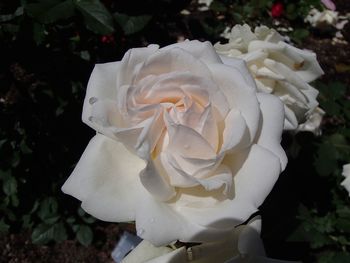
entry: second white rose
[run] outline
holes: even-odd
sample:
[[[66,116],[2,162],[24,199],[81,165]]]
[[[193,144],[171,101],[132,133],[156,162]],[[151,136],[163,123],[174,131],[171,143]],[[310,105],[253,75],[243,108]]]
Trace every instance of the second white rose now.
[[[256,27],[253,33],[247,24],[243,25],[237,25],[232,28],[228,44],[215,44],[216,49],[225,64],[231,64],[231,58],[239,58],[244,60],[253,76],[260,92],[269,93],[279,97],[283,102],[285,106],[285,129],[290,130],[308,130],[317,133],[324,112],[318,106],[317,97],[319,92],[308,83],[319,77],[323,72],[316,58],[316,54],[310,51],[299,49],[285,42],[283,37],[276,31],[265,26]]]

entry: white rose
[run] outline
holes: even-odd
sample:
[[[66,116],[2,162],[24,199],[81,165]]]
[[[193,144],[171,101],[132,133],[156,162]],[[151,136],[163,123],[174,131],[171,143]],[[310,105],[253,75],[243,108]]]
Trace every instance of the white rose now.
[[[343,168],[342,175],[346,178],[342,181],[341,185],[349,192],[349,197],[350,195],[350,164],[347,164],[343,166]]]
[[[323,10],[321,13],[318,9],[312,8],[309,13],[304,20],[305,22],[309,22],[313,27],[317,27],[321,29],[331,25],[335,26],[338,20],[338,12],[330,10]]]
[[[315,54],[309,51],[298,49],[284,42],[283,37],[274,30],[264,26],[256,27],[253,34],[249,26],[245,25],[237,25],[232,28],[231,35],[228,43],[223,45],[218,43],[214,45],[224,63],[230,65],[232,57],[240,58],[246,61],[247,65],[255,80],[258,88],[260,92],[269,93],[276,95],[285,103],[285,129],[297,129],[299,124],[304,123],[314,112],[318,105],[316,98],[319,92],[308,84],[324,73],[318,63]]]
[[[144,240],[131,252],[122,261],[122,263],[206,263],[254,263],[258,262],[267,263],[291,263],[291,261],[286,261],[273,259],[266,257],[264,246],[260,237],[261,221],[259,217],[255,217],[246,225],[241,225],[234,229],[226,238],[216,242],[202,244],[193,246],[187,249],[184,246],[176,249],[168,247],[156,247]]]
[[[128,50],[121,61],[97,65],[91,75],[83,108],[83,121],[98,132],[90,142],[75,169],[62,188],[64,192],[81,200],[83,209],[99,219],[112,222],[135,221],[138,235],[158,246],[177,240],[203,242],[219,239],[222,235],[247,219],[264,201],[287,162],[285,154],[280,145],[284,114],[282,102],[274,96],[256,92],[256,87],[243,61],[237,60],[230,66],[224,65],[209,42],[187,41],[159,49],[156,45]]]

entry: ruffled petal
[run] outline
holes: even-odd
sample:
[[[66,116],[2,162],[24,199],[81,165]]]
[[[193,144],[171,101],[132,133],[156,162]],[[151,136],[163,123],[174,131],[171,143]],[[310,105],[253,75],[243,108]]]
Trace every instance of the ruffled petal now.
[[[107,221],[129,221],[135,219],[135,211],[138,206],[139,195],[142,185],[140,184],[138,175],[145,166],[145,162],[129,152],[123,145],[102,135],[98,134],[90,140],[90,142],[70,177],[61,188],[64,193],[69,194],[82,201],[82,207],[89,213],[97,218]]]

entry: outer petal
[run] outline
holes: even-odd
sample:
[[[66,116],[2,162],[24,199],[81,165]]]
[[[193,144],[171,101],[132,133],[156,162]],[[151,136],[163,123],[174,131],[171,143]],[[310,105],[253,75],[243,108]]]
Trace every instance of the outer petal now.
[[[253,145],[248,155],[242,154],[233,154],[229,155],[225,158],[223,163],[231,168],[234,175],[234,196],[231,200],[227,199],[222,201],[218,199],[216,203],[208,206],[208,200],[201,196],[197,197],[193,195],[184,193],[176,201],[175,206],[178,212],[191,223],[202,226],[205,228],[201,234],[202,238],[207,231],[215,229],[218,231],[228,231],[237,225],[247,220],[249,216],[257,210],[271,190],[277,179],[280,173],[280,160],[272,153],[268,150],[258,145]],[[191,230],[187,232],[186,241],[204,241],[196,239],[198,234]],[[192,203],[198,206],[191,206]]]
[[[135,219],[135,211],[138,206],[139,195],[141,186],[138,174],[145,166],[144,161],[127,151],[123,145],[108,138],[98,133],[90,142],[77,165],[71,175],[62,187],[62,191],[75,197],[83,202],[82,207],[89,213],[102,220],[109,221],[129,221]]]
[[[205,42],[201,42],[197,40],[189,41],[185,41],[180,43],[176,43],[160,49],[163,50],[169,50],[173,48],[179,48],[183,49],[191,54],[198,59],[206,63],[220,63],[221,61],[214,48],[211,43],[207,41]]]
[[[272,95],[262,93],[258,93],[257,96],[260,103],[261,112],[262,116],[261,123],[261,127],[260,131],[257,136],[257,144],[267,149],[276,155],[280,159],[282,171],[286,167],[287,161],[287,157],[280,143],[283,129],[284,111],[284,105],[279,99]]]
[[[116,76],[121,67],[120,62],[113,62],[109,63],[101,64],[96,64],[94,69],[91,75],[89,80],[85,98],[83,108],[82,118],[83,122],[90,126],[91,128],[96,129],[95,125],[89,121],[89,117],[91,116],[92,112],[92,106],[93,102],[97,99],[116,99],[117,95]]]

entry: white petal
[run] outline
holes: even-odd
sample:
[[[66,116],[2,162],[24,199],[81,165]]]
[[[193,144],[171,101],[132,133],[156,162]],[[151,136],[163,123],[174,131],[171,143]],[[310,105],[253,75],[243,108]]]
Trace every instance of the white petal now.
[[[117,80],[116,87],[118,88],[124,85],[130,85],[136,73],[141,67],[146,60],[159,49],[159,45],[149,45],[148,47],[140,48],[135,48],[131,49],[127,52],[125,54],[123,58],[120,63],[120,70],[116,73],[118,73],[116,76]]]
[[[240,72],[242,78],[243,77],[244,78],[250,88],[254,88],[255,87],[255,83],[254,80],[249,71],[244,60],[231,57],[224,56],[220,56],[220,57],[223,62],[223,64],[234,68],[236,70]]]
[[[320,76],[324,74],[324,73],[317,60],[316,54],[310,51],[306,50],[302,50],[287,44],[285,44],[286,46],[286,52],[298,54],[300,56],[304,59],[304,64],[301,68],[297,70],[297,72],[298,76],[308,83],[316,79]]]
[[[135,211],[138,207],[139,193],[142,186],[139,181],[139,173],[145,166],[145,162],[129,152],[122,144],[114,141],[98,133],[90,142],[77,165],[72,174],[62,187],[62,191],[75,197],[83,202],[82,207],[89,213],[102,220],[109,221],[129,221],[135,219]]]
[[[164,172],[162,172],[162,170],[156,168],[155,163],[158,160],[149,160],[146,167],[140,174],[140,178],[143,185],[153,196],[159,200],[164,201],[166,201],[172,198],[175,194],[176,193],[174,188],[170,185],[165,176],[166,176]]]
[[[225,120],[225,128],[223,134],[223,144],[219,154],[224,153],[227,151],[234,151],[240,148],[241,147],[245,147],[249,142],[249,138],[247,135],[247,126],[245,121],[241,114],[238,110],[232,109],[227,116]]]
[[[216,154],[214,150],[208,142],[197,132],[189,127],[178,124],[172,123],[174,124],[167,125],[169,136],[169,143],[168,148],[171,152],[182,155],[182,156],[191,158],[210,159],[215,158]]]
[[[155,246],[160,246],[169,244],[179,239],[183,233],[187,228],[188,223],[180,216],[174,211],[172,209],[167,203],[155,200],[146,190],[141,191],[142,197],[142,203],[140,203],[136,212],[136,223],[137,235],[144,239],[148,240]]]
[[[167,73],[179,71],[184,72],[191,72],[195,76],[201,76],[205,77],[210,76],[210,72],[205,64],[196,58],[190,53],[182,49],[178,48],[173,48],[169,50],[160,50],[149,57],[143,64],[135,76],[134,83],[138,82],[142,79],[150,75],[159,75]]]
[[[83,108],[82,118],[83,122],[90,126],[90,127],[95,128],[93,124],[88,120],[91,115],[92,107],[93,103],[96,99],[100,100],[109,99],[116,99],[117,95],[116,76],[121,66],[120,62],[112,62],[110,63],[100,64],[96,64],[94,69],[92,72],[89,80],[85,98]]]
[[[177,43],[161,48],[161,50],[169,50],[175,48],[179,48],[183,49],[191,54],[198,59],[199,59],[206,63],[221,63],[220,59],[211,43],[207,41],[205,42],[201,42],[197,40],[192,40],[194,41],[186,41],[179,43]]]
[[[199,183],[208,191],[210,191],[218,189],[224,186],[223,193],[229,197],[231,195],[232,189],[232,182],[233,182],[231,170],[226,166],[224,165],[220,165],[210,177],[203,179],[198,179]]]
[[[267,149],[276,155],[280,160],[281,164],[281,168],[283,171],[288,161],[284,151],[280,144],[283,129],[284,111],[283,105],[279,99],[274,96],[269,94],[260,93],[257,95],[260,105],[262,116],[261,128],[260,132],[257,136],[257,144]]]
[[[258,128],[259,118],[259,105],[257,101],[256,94],[256,90],[255,83],[253,87],[246,80],[242,75],[240,71],[235,68],[219,64],[210,65],[210,70],[212,71],[214,80],[218,85],[221,90],[224,94],[229,104],[231,109],[235,109],[240,111],[242,115],[246,122],[251,140],[254,138]]]
[[[196,225],[203,226],[208,229],[201,232],[203,238],[208,230],[212,232],[227,231],[237,225],[247,220],[249,216],[257,210],[271,190],[280,173],[280,161],[273,153],[258,145],[254,145],[248,155],[240,154],[242,155],[232,154],[227,156],[224,160],[224,164],[231,167],[231,170],[234,176],[234,181],[233,185],[234,189],[233,198],[221,200],[218,198],[215,203],[202,196],[197,194],[193,195],[191,191],[187,192],[183,191],[174,205],[179,213]],[[194,233],[188,232],[188,240],[196,238],[190,236]]]
[[[239,252],[244,255],[248,255],[265,256],[265,250],[262,241],[260,237],[261,225],[261,218],[259,217],[255,217],[249,221],[247,225],[241,226],[242,229],[239,234],[237,247],[238,247]]]
[[[253,33],[251,30],[250,26],[246,24],[242,25],[236,25],[232,28],[231,32],[230,41],[236,41],[241,38],[246,47],[249,43],[250,42],[257,39],[257,38]]]

